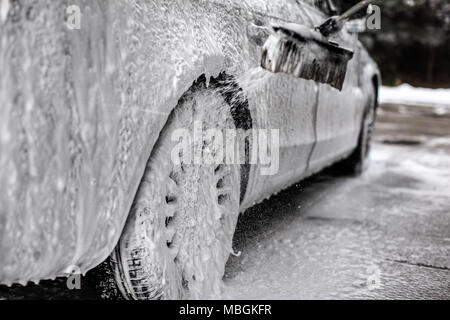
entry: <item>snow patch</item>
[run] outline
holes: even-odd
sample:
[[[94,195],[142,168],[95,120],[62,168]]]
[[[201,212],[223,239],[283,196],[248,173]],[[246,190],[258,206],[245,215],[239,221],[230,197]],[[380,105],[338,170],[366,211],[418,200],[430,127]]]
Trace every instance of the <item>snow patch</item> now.
[[[408,84],[404,84],[397,87],[387,87],[383,86],[380,91],[380,95],[379,99],[380,103],[390,103],[427,106],[435,107],[436,106],[441,106],[450,107],[450,89],[437,89],[417,88],[412,86]]]
[[[6,21],[8,14],[8,13],[10,9],[10,4],[9,0],[0,0],[0,22],[3,23]]]

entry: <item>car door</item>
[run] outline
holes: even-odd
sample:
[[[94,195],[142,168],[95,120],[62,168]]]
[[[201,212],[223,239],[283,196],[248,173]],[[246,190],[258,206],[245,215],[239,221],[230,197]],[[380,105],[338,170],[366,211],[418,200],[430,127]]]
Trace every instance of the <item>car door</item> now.
[[[347,32],[345,28],[339,34],[329,39],[354,51],[354,56],[348,66],[346,78],[341,92],[327,84],[319,84],[319,94],[317,114],[316,131],[317,141],[310,159],[309,169],[309,173],[313,173],[318,171],[349,154],[356,146],[360,130],[364,101],[359,79],[360,69],[360,55],[361,47],[356,36]],[[322,20],[326,20],[327,16],[325,12],[321,12]]]
[[[319,12],[305,2],[292,0],[283,0],[281,1],[266,1],[264,6],[257,7],[260,1],[254,1],[256,6],[251,6],[248,28],[249,48],[252,66],[240,79],[240,84],[249,100],[254,130],[262,129],[279,130],[279,162],[277,171],[265,176],[261,170],[265,166],[260,162],[252,166],[246,197],[242,205],[244,209],[297,182],[308,172],[308,165],[316,140],[316,128],[315,128],[319,87],[316,82],[300,79],[284,74],[273,74],[259,68],[263,44],[267,38],[263,28],[273,23],[281,24],[289,22],[304,24],[312,28],[321,18]]]

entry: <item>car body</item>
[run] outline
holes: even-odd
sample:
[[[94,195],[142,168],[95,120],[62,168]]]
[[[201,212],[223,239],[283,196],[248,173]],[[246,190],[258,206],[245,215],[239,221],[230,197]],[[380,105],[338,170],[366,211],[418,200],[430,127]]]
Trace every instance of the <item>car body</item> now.
[[[280,160],[278,174],[262,176],[257,165],[251,165],[240,212],[349,155],[356,146],[369,91],[380,83],[379,70],[353,34],[343,31],[337,40],[343,45],[355,50],[342,93],[326,85],[281,74],[268,74],[262,79],[255,79],[266,34],[264,27],[274,23],[295,22],[313,27],[325,19],[327,15],[305,1],[217,0],[72,1],[82,12],[80,29],[67,28],[68,14],[66,2],[21,0],[8,2],[8,8],[2,8],[0,36],[0,284],[35,282],[63,275],[76,266],[84,273],[98,265],[111,254],[121,235],[150,154],[171,112],[194,81],[203,75],[208,79],[223,74],[231,76],[247,98],[253,128],[280,128]]]

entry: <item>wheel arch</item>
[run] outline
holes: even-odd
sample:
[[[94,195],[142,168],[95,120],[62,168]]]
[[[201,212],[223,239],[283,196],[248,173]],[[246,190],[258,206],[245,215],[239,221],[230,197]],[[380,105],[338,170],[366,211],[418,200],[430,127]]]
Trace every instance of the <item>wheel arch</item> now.
[[[222,72],[216,77],[211,76],[208,80],[205,74],[200,75],[183,94],[178,101],[178,103],[172,109],[165,123],[159,133],[160,134],[163,132],[170,122],[176,109],[182,105],[185,99],[189,97],[193,93],[198,90],[207,89],[217,90],[222,96],[230,108],[230,111],[237,129],[245,131],[251,130],[253,126],[253,122],[248,100],[245,96],[243,89],[239,85],[236,79],[236,77],[225,72]],[[245,163],[241,167],[241,191],[240,200],[243,201],[247,188],[250,174],[249,145],[248,138],[245,141],[246,144],[245,149],[246,153],[245,158]],[[150,153],[149,158],[150,156],[157,143],[155,143]]]

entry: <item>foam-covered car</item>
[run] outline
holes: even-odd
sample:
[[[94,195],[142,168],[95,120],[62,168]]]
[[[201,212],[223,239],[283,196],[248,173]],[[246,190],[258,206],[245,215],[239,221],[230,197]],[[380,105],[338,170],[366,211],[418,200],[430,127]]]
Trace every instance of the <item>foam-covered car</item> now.
[[[0,284],[36,282],[65,275],[75,269],[85,273],[104,262],[104,286],[117,288],[124,297],[134,299],[210,298],[220,295],[225,264],[232,250],[232,239],[239,213],[297,182],[337,162],[342,161],[342,170],[360,173],[366,163],[380,77],[377,67],[354,34],[344,29],[333,40],[354,51],[341,92],[327,85],[282,74],[273,74],[260,68],[261,52],[271,24],[295,23],[315,27],[330,15],[320,1],[304,0],[172,0],[99,0],[93,1],[1,0],[0,35]],[[174,152],[182,139],[174,139],[175,132],[188,132],[199,123],[205,129],[234,132],[243,152],[243,161],[201,164],[174,161]],[[248,132],[261,132],[279,137],[270,155],[273,162],[252,161],[252,147],[257,139]],[[204,152],[212,142],[205,139],[199,149]]]

